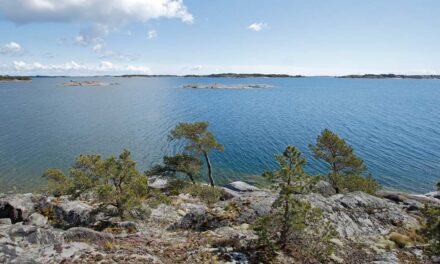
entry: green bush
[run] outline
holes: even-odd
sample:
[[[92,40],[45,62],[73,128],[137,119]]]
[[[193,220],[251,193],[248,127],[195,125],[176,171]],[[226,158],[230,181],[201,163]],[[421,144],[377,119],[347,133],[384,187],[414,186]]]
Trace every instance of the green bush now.
[[[426,204],[422,212],[426,220],[425,226],[421,229],[419,233],[424,237],[425,237],[429,244],[428,253],[435,255],[440,255],[440,207],[432,205]]]
[[[337,187],[340,192],[348,192],[361,191],[370,194],[374,195],[380,188],[379,184],[373,177],[369,176],[365,177],[360,175],[339,175],[329,175],[332,181]]]
[[[103,206],[108,205],[112,205],[116,207],[120,216],[125,217],[128,212],[136,207],[140,206],[141,202],[147,197],[148,188],[148,178],[140,174],[136,168],[136,163],[131,159],[129,150],[124,150],[117,159],[113,156],[103,160],[99,155],[82,155],[77,158],[74,165],[69,171],[68,176],[64,175],[59,169],[50,169],[43,175],[48,181],[48,186],[55,196],[64,194],[71,195],[75,198],[79,197],[82,193],[91,192],[97,194],[97,199]]]
[[[201,201],[207,203],[205,204],[211,205],[221,200],[222,198],[225,194],[224,190],[218,187],[214,187],[202,184],[187,184],[181,189],[181,193],[187,193],[191,195],[200,199]]]
[[[189,194],[194,197],[199,198],[203,202],[209,205],[211,205],[221,200],[225,195],[225,191],[218,187],[214,187],[204,184],[197,183],[193,184],[191,182],[180,179],[172,179],[169,183],[168,187],[165,191],[167,195]]]
[[[322,211],[317,208],[313,208],[309,202],[301,200],[301,194],[305,194],[309,192],[314,179],[304,172],[303,167],[306,162],[301,153],[296,147],[288,146],[282,154],[276,156],[279,166],[279,170],[264,173],[263,176],[271,181],[275,189],[279,190],[279,195],[272,205],[273,211],[267,216],[260,219],[255,222],[253,227],[259,237],[256,249],[256,255],[260,258],[264,259],[268,263],[272,262],[272,258],[276,255],[276,250],[281,250],[293,257],[298,257],[298,254],[303,254],[296,260],[312,259],[318,262],[324,262],[332,252],[332,247],[330,241],[334,234],[334,231],[331,225],[323,220]]]
[[[258,219],[252,226],[259,238],[255,248],[255,258],[262,261],[262,263],[272,263],[277,254],[276,251],[281,250],[293,258],[300,263],[305,260],[312,261],[312,263],[321,263],[326,262],[333,251],[333,245],[329,240],[334,237],[336,233],[331,224],[323,219],[321,210],[317,208],[313,208],[308,202],[298,200],[291,204],[291,208],[288,213],[289,225],[289,231],[285,233],[285,211],[281,210],[277,210],[269,215]]]

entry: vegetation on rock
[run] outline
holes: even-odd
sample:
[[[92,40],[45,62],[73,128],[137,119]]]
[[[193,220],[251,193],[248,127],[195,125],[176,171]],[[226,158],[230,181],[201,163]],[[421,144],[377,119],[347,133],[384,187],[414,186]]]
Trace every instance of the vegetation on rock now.
[[[437,206],[430,204],[425,204],[425,206],[422,210],[422,214],[423,214],[426,220],[424,227],[420,230],[420,234],[424,236],[429,244],[428,251],[430,254],[440,256],[440,207],[438,204]],[[440,187],[440,181],[437,185],[437,187]]]
[[[118,158],[111,156],[107,159],[103,159],[98,155],[82,155],[77,158],[75,163],[66,177],[60,169],[49,169],[44,175],[48,180],[49,186],[54,195],[61,195],[66,194],[71,195],[75,198],[84,193],[89,191],[97,194],[97,200],[104,205],[111,205],[116,207],[120,216],[124,217],[130,210],[139,206],[143,199],[147,197],[148,191],[148,182],[147,177],[143,176],[136,168],[136,163],[131,159],[129,150],[124,150]]]
[[[259,237],[259,242],[257,246],[259,257],[270,263],[270,258],[275,256],[275,250],[279,249],[288,254],[293,254],[297,256],[299,252],[304,255],[302,258],[310,258],[320,262],[324,260],[332,253],[332,248],[329,242],[333,235],[333,230],[329,223],[325,222],[322,217],[322,213],[320,209],[312,207],[310,203],[302,199],[297,195],[309,193],[313,178],[307,175],[303,170],[306,160],[302,158],[301,153],[296,147],[288,146],[282,155],[275,156],[279,164],[279,169],[273,172],[267,172],[262,175],[274,184],[274,188],[280,192],[272,206],[273,210],[270,214],[259,219],[254,225],[254,229],[257,233]]]
[[[207,165],[208,171],[208,178],[210,182],[211,186],[216,186],[212,174],[212,166],[209,157],[209,152],[213,150],[222,151],[225,149],[215,138],[213,133],[208,130],[209,122],[196,122],[194,123],[179,123],[171,132],[169,136],[170,140],[183,140],[188,144],[184,147],[186,151],[199,155],[203,155]]]
[[[367,168],[362,159],[359,158],[354,152],[353,148],[337,135],[326,128],[317,138],[316,145],[309,145],[309,147],[313,153],[315,158],[324,162],[328,165],[329,172],[327,175],[329,181],[338,192],[350,191],[363,191],[370,194],[374,194],[379,189],[379,185],[372,176],[365,177],[361,175],[367,170]]]
[[[0,81],[27,81],[31,80],[31,77],[25,76],[14,76],[4,75],[0,75]]]

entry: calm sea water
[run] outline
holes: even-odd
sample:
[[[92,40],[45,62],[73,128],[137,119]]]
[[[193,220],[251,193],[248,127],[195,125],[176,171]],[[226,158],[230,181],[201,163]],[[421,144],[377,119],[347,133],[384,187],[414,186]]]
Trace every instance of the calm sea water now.
[[[36,78],[32,82],[0,83],[0,191],[6,191],[14,187],[23,191],[31,190],[42,183],[41,175],[47,168],[56,167],[66,169],[72,164],[74,157],[82,153],[117,154],[124,148],[130,149],[141,170],[159,162],[163,155],[176,153],[182,146],[167,142],[167,134],[179,121],[209,121],[211,128],[225,148],[225,152],[212,154],[215,178],[221,183],[238,179],[253,180],[264,171],[275,168],[274,155],[282,151],[287,144],[296,145],[303,151],[308,160],[307,170],[313,174],[324,170],[324,165],[313,160],[307,145],[314,142],[322,129],[328,128],[345,138],[365,161],[371,174],[387,187],[417,192],[432,191],[435,182],[440,179],[440,80],[380,80],[317,78],[273,79],[268,78],[250,79],[132,78],[92,78],[121,84],[116,86],[98,87],[63,87],[62,83],[76,78]],[[217,90],[205,90],[185,89],[180,86],[191,83],[257,83],[275,85],[274,89]]]

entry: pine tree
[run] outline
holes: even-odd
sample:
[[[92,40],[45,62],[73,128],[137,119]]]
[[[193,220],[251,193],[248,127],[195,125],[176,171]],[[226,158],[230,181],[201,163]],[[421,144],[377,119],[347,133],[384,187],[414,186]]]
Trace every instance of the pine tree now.
[[[196,122],[194,123],[179,123],[171,132],[169,136],[170,140],[185,140],[187,144],[184,149],[191,153],[195,153],[203,156],[206,162],[208,170],[208,178],[210,182],[211,186],[216,186],[212,175],[212,166],[208,155],[210,151],[215,150],[220,151],[224,150],[224,146],[217,142],[215,138],[213,133],[208,130],[209,122]]]
[[[286,247],[289,236],[292,231],[304,228],[306,216],[312,210],[307,203],[294,198],[294,194],[304,194],[308,192],[310,187],[311,179],[303,170],[306,160],[301,157],[301,152],[296,147],[288,146],[282,154],[275,157],[279,164],[279,169],[274,172],[267,172],[263,174],[263,176],[273,182],[276,189],[279,190],[279,195],[272,206],[275,208],[281,208],[282,212],[282,224],[279,242],[282,250]]]
[[[199,176],[201,168],[201,161],[197,158],[189,155],[183,154],[178,154],[172,157],[166,156],[163,159],[163,165],[157,165],[145,173],[148,176],[152,176],[156,175],[169,176],[175,177],[177,173],[182,173],[186,174],[192,183],[195,184],[195,179]]]
[[[337,135],[326,128],[317,138],[316,145],[309,145],[309,147],[313,153],[316,159],[324,161],[328,166],[328,179],[338,193],[344,190],[353,191],[360,190],[369,193],[374,194],[379,187],[379,184],[371,176],[365,177],[360,176],[367,170],[367,168],[362,159],[359,158],[354,152],[353,148]]]

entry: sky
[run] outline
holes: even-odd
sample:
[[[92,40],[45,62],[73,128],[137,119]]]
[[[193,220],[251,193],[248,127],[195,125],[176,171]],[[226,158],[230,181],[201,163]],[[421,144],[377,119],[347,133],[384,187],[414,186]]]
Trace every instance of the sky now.
[[[440,0],[371,0],[367,1],[343,0],[183,0],[0,0],[0,74],[19,75],[102,75],[137,74],[204,74],[228,72],[245,73],[269,73],[315,75],[335,75],[375,73],[420,74],[440,74]]]

